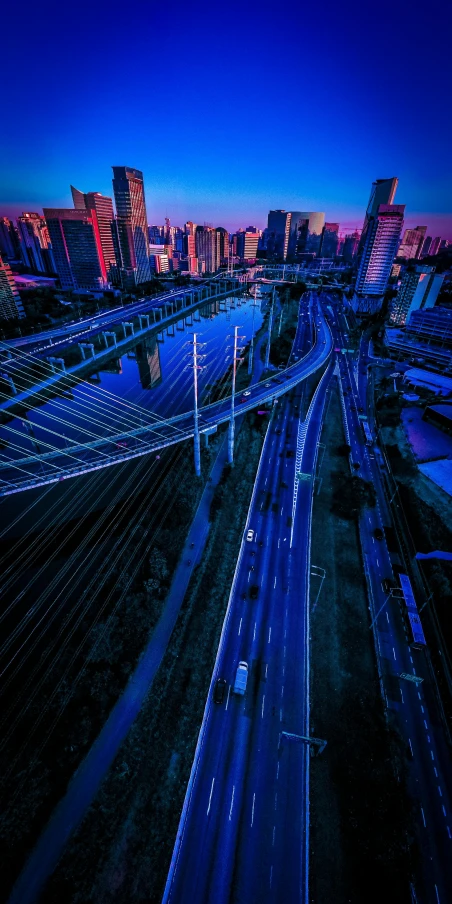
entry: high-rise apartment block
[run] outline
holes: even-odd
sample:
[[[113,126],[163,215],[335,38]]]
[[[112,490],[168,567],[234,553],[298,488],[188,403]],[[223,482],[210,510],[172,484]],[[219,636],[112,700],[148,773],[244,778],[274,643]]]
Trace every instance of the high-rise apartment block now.
[[[50,237],[56,269],[63,290],[102,290],[109,286],[103,255],[96,211],[44,208],[44,214]]]
[[[20,247],[23,264],[34,273],[51,275],[56,272],[56,268],[47,225],[44,217],[37,212],[24,212],[17,220],[17,226],[21,244]]]
[[[421,258],[427,256],[428,256],[430,247],[432,242],[432,238],[431,236],[427,236],[424,241],[421,251]]]
[[[71,191],[75,210],[85,210],[96,214],[100,240],[100,245],[107,277],[110,282],[117,282],[119,270],[119,245],[112,199],[97,192],[83,193],[71,186]]]
[[[217,227],[216,230],[218,236],[220,261],[226,262],[229,258],[229,233],[225,228],[221,227]]]
[[[381,307],[390,276],[392,266],[397,250],[403,225],[405,205],[380,204],[375,215],[370,216],[367,222],[365,239],[362,245],[359,264],[355,284],[355,292],[353,303],[355,311],[365,314],[373,313]]]
[[[414,311],[421,309],[432,308],[435,304],[444,280],[444,275],[435,273],[435,267],[419,264],[412,269],[405,271],[398,293],[391,306],[390,323],[399,326],[405,325]]]
[[[286,261],[288,250],[291,219],[291,213],[281,209],[282,210],[270,210],[268,216],[268,221],[266,233],[267,258],[276,257]]]
[[[21,319],[25,317],[25,314],[19,293],[15,285],[14,279],[9,264],[3,261],[0,255],[0,319]]]
[[[257,256],[257,251],[259,240],[259,236],[257,232],[253,233],[246,231],[239,231],[236,235],[236,251],[237,255],[243,262],[248,261],[254,261]]]
[[[215,228],[207,226],[197,226],[195,238],[196,240],[196,255],[199,261],[205,264],[205,272],[215,272],[219,267],[220,263],[219,244],[218,234]]]
[[[421,255],[427,229],[427,226],[418,226],[413,229],[406,229],[397,253],[397,257],[407,259],[419,259]]]
[[[149,260],[149,250],[148,229],[143,178],[142,172],[134,168],[123,166],[113,166],[113,186],[116,209],[122,271],[128,285],[139,284],[150,280],[151,276]]]

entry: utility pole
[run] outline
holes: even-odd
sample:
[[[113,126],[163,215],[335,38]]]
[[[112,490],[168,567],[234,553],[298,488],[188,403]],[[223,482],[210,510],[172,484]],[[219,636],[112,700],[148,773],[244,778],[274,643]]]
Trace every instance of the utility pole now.
[[[268,340],[266,350],[265,363],[264,368],[266,371],[269,367],[269,359],[271,342],[271,338],[273,317],[273,308],[274,304],[275,288],[273,288],[272,293],[272,298],[270,310],[268,330]]]
[[[251,375],[253,367],[254,347],[254,335],[255,313],[255,308],[258,307],[256,300],[256,296],[254,296],[252,307],[252,334],[248,359],[248,374]]]
[[[281,312],[279,320],[278,333],[278,337],[280,336],[282,324],[283,314],[283,310],[281,310]]]
[[[193,370],[194,392],[194,459],[196,476],[201,477],[200,446],[199,423],[198,398],[198,369],[202,369],[198,362],[203,356],[199,355],[198,350],[201,346],[197,339],[197,334],[193,333]]]
[[[234,330],[233,363],[232,376],[231,409],[229,426],[228,443],[228,463],[233,466],[234,450],[235,422],[235,394],[236,378],[237,360],[241,361],[242,359],[237,359],[237,342],[239,337],[241,339],[245,337],[238,336],[238,331],[239,327],[235,325]]]

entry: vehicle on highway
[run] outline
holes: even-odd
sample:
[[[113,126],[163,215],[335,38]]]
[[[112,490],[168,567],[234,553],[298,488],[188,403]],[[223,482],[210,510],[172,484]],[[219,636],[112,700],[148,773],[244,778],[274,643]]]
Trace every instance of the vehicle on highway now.
[[[381,528],[378,527],[373,531],[375,539],[379,540],[383,540],[384,538],[384,534]]]
[[[245,397],[247,397],[251,395],[251,391],[249,390],[245,391],[243,393],[244,398]]]
[[[213,698],[215,703],[220,704],[223,702],[225,692],[227,684],[227,680],[223,678],[220,678],[216,681]]]
[[[257,599],[259,591],[259,586],[254,584],[252,586],[251,584],[249,591],[250,599]]]
[[[394,582],[390,579],[386,578],[382,580],[382,588],[385,593],[389,593],[394,586]]]
[[[270,384],[272,383],[268,382],[264,384],[265,388],[268,388],[272,385]]]
[[[238,666],[233,690],[234,693],[243,697],[246,691],[248,675],[248,663],[244,661],[240,661]]]
[[[254,530],[250,529],[247,532],[246,539],[248,542],[252,542],[254,539]]]
[[[426,642],[414,595],[409,578],[406,574],[399,573],[398,577],[403,595],[405,604],[405,613],[409,634],[409,642],[411,647],[415,649],[421,650],[426,648]]]

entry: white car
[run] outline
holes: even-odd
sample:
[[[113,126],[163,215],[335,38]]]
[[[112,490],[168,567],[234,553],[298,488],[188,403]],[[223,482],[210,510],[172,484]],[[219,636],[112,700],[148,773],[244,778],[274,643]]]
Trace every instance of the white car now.
[[[243,392],[243,396],[245,396],[246,397],[251,395],[251,391],[248,390]]]
[[[248,542],[252,542],[254,539],[254,530],[250,529],[247,532],[246,539]]]

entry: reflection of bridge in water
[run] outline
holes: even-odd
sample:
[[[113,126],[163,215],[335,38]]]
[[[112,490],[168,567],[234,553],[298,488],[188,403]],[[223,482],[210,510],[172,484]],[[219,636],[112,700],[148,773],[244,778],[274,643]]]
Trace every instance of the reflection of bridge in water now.
[[[140,427],[124,432],[106,435],[87,443],[74,443],[67,448],[43,453],[28,454],[20,458],[0,461],[0,497],[57,482],[127,461],[156,451],[195,436],[194,413],[190,411],[170,418],[155,419]],[[320,368],[330,355],[332,348],[332,341],[329,329],[321,312],[316,315],[311,310],[311,319],[313,331],[313,344],[305,357],[284,371],[268,377],[265,383],[256,384],[248,397],[235,401],[235,414],[241,414],[280,396]],[[231,396],[201,408],[199,412],[199,434],[207,434],[231,418]],[[144,346],[141,353],[143,370],[139,377],[146,382],[158,376],[158,340],[154,337],[156,345]],[[210,316],[207,309],[204,316]]]

